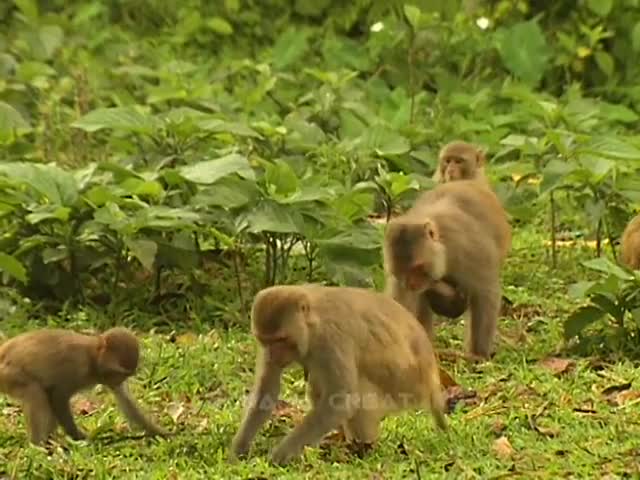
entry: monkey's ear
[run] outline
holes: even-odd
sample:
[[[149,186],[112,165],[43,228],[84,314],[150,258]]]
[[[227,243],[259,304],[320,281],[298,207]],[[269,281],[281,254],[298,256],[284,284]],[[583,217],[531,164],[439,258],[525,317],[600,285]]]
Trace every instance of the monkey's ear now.
[[[439,233],[435,224],[432,220],[427,220],[424,224],[424,230],[428,238],[434,241],[438,241],[439,239]]]

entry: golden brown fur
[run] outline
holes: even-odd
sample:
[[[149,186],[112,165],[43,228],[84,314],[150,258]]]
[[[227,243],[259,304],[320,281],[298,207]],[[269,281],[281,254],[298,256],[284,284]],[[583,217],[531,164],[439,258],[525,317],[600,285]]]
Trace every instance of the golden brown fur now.
[[[69,400],[75,393],[98,384],[103,384],[112,390],[119,405],[129,420],[153,434],[161,434],[165,432],[143,415],[127,391],[126,380],[136,372],[139,360],[139,346],[136,337],[129,331],[123,328],[114,328],[99,336],[85,335],[64,329],[43,329],[21,334],[8,340],[0,346],[0,391],[22,402],[32,444],[43,444],[60,424],[73,439],[82,439],[87,436],[76,427],[69,405]]]
[[[442,184],[420,196],[412,209],[390,222],[385,233],[384,258],[387,292],[414,313],[433,339],[432,309],[426,292],[440,281],[447,280],[455,285],[455,290],[468,299],[471,316],[469,323],[468,349],[473,356],[489,357],[495,334],[501,299],[500,270],[511,246],[511,230],[506,213],[495,194],[473,180],[459,180]]]
[[[314,445],[332,430],[342,427],[347,439],[362,443],[372,443],[377,439],[379,424],[385,415],[404,409],[426,407],[430,409],[439,427],[445,429],[444,406],[437,361],[426,333],[410,312],[384,294],[364,289],[313,285],[290,286],[283,285],[265,288],[256,295],[252,310],[252,330],[261,347],[258,355],[255,385],[241,424],[231,446],[232,456],[246,455],[258,430],[266,422],[279,395],[280,379],[283,369],[293,363],[300,363],[308,372],[309,392],[312,408],[301,423],[281,441],[272,454],[272,461],[282,464],[299,454],[305,445]]]
[[[640,215],[637,215],[629,222],[624,231],[621,240],[621,259],[623,264],[632,269],[636,270],[640,269]]]

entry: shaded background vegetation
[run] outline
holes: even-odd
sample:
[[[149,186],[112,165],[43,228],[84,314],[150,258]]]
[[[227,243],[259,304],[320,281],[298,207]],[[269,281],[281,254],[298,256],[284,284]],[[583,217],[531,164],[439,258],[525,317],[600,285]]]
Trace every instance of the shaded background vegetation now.
[[[201,321],[244,322],[253,293],[268,284],[311,280],[380,288],[380,244],[385,217],[404,208],[420,188],[429,188],[439,146],[455,137],[475,142],[487,149],[490,176],[517,229],[532,227],[549,238],[549,266],[578,260],[558,257],[557,245],[580,237],[595,241],[595,257],[576,273],[590,282],[575,284],[576,309],[565,325],[565,337],[582,336],[588,324],[604,331],[592,344],[612,336],[634,341],[640,320],[637,300],[638,276],[616,266],[616,242],[639,199],[640,138],[636,130],[639,104],[640,2],[636,0],[521,1],[225,0],[156,0],[58,1],[14,0],[0,4],[0,192],[0,316],[50,314],[81,308],[102,308],[107,318],[141,310],[153,314],[157,325],[194,324]],[[526,288],[527,271],[507,280]],[[514,250],[512,263],[527,254]]]

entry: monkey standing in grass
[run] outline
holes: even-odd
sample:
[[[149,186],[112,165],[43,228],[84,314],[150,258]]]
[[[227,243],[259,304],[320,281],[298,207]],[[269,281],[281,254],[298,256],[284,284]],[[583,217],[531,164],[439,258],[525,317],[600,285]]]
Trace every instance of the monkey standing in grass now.
[[[412,209],[389,222],[385,233],[384,246],[384,261],[387,292],[416,315],[433,341],[433,307],[429,297],[429,291],[442,282],[446,283],[466,301],[459,306],[469,307],[470,317],[468,322],[467,349],[471,357],[487,358],[491,356],[501,302],[500,271],[511,245],[511,230],[506,214],[495,193],[474,180],[458,180],[441,184],[420,196]]]
[[[243,419],[231,445],[232,458],[247,454],[257,432],[270,416],[279,395],[282,371],[293,363],[301,364],[308,373],[308,395],[313,407],[302,420],[279,444],[272,453],[272,462],[282,465],[301,453],[304,446],[317,444],[325,434],[341,427],[347,440],[362,444],[373,444],[378,437],[380,421],[388,414],[405,409],[425,407],[431,411],[439,428],[445,429],[444,404],[437,360],[425,331],[410,312],[386,295],[366,289],[315,285],[286,286],[282,285],[264,289],[255,296],[251,317],[252,331],[259,343],[255,382]]]
[[[100,335],[86,335],[64,329],[42,329],[17,335],[0,345],[0,391],[20,401],[24,412],[31,442],[37,445],[45,443],[60,424],[70,437],[77,440],[86,438],[85,434],[76,427],[71,411],[69,401],[74,394],[97,384],[103,384],[113,392],[119,407],[130,422],[143,428],[148,434],[165,435],[166,431],[147,418],[141,411],[128,391],[126,380],[136,372],[139,360],[139,346],[137,338],[129,330],[117,327],[109,330]]]

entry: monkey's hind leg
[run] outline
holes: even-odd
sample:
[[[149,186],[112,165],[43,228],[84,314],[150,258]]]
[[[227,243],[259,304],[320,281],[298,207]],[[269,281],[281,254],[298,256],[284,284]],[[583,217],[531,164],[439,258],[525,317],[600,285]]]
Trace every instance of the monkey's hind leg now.
[[[82,440],[86,438],[86,434],[79,430],[74,421],[69,404],[69,399],[67,395],[63,393],[53,390],[49,396],[51,407],[56,418],[67,434],[74,440]]]
[[[20,397],[24,413],[30,440],[34,445],[43,445],[51,436],[57,427],[57,422],[45,391],[38,385],[34,383],[23,388],[20,393]]]
[[[501,300],[501,287],[497,284],[488,288],[480,294],[474,294],[470,300],[470,315],[467,332],[468,337],[467,344],[467,349],[470,354],[485,359],[490,358],[497,330],[497,323],[500,310]]]

